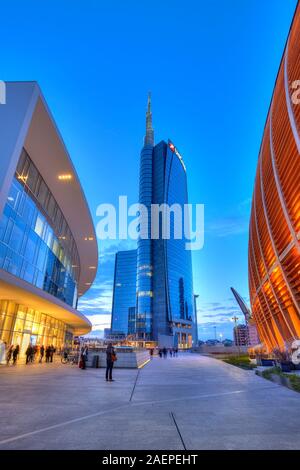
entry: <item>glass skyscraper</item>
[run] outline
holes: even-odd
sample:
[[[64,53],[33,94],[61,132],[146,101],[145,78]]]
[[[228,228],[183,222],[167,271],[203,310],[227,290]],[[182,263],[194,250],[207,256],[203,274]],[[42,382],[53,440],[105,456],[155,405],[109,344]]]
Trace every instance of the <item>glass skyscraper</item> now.
[[[136,290],[136,277],[137,255],[137,250],[131,250],[127,251],[118,251],[115,258],[115,268],[114,279],[113,298],[112,313],[111,330],[112,334],[122,333],[126,335],[129,333],[134,333],[135,318]]]
[[[191,252],[185,249],[186,239],[182,238],[178,239],[174,237],[174,217],[170,215],[170,239],[164,239],[162,235],[162,222],[167,216],[165,208],[160,215],[160,225],[156,239],[151,239],[151,222],[153,227],[153,220],[147,216],[147,223],[140,223],[143,231],[147,229],[149,238],[144,238],[146,234],[140,233],[137,251],[137,293],[136,316],[136,334],[137,338],[156,341],[160,344],[169,344],[178,345],[183,348],[191,346],[196,339],[196,323],[194,307],[192,273]],[[152,204],[161,205],[166,203],[169,207],[176,203],[184,214],[184,204],[188,203],[186,170],[182,157],[171,141],[154,144],[154,132],[152,126],[151,99],[149,94],[146,118],[146,134],[140,160],[139,200],[148,210],[149,215]],[[182,216],[182,233],[184,233]],[[140,218],[143,222],[143,213]]]

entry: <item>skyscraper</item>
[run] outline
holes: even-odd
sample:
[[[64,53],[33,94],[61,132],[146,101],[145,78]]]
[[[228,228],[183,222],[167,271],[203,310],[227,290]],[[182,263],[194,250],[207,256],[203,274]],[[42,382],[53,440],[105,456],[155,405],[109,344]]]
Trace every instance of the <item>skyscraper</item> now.
[[[128,326],[134,324],[133,313],[132,309],[135,310],[136,298],[136,276],[137,254],[137,250],[129,250],[127,251],[121,251],[117,252],[115,259],[114,285],[113,290],[112,320],[111,321],[111,334],[117,334],[122,333],[126,335],[132,332],[132,325],[130,331],[128,331]]]
[[[195,332],[196,325],[194,307],[192,273],[191,251],[186,250],[184,237],[178,239],[174,236],[175,220],[175,213],[168,214],[168,207],[176,204],[184,212],[184,205],[188,203],[186,169],[181,155],[173,143],[162,141],[154,146],[154,133],[152,125],[151,98],[149,94],[146,117],[146,133],[140,159],[139,201],[147,210],[148,215],[145,223],[141,224],[141,231],[137,251],[137,293],[136,316],[136,333],[138,338],[177,345],[181,347],[191,347],[196,337]],[[159,217],[160,224],[156,238],[151,239],[151,228],[153,229],[154,222],[151,216],[151,208],[153,204],[160,206],[161,210]],[[164,238],[162,231],[162,222],[170,215],[170,238]],[[168,206],[162,208],[162,203]],[[180,223],[182,229],[183,219]],[[140,215],[143,222],[143,214]]]

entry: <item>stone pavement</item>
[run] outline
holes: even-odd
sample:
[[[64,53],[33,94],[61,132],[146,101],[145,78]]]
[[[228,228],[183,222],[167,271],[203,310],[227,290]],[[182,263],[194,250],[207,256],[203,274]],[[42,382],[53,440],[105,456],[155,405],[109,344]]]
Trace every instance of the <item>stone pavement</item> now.
[[[154,359],[141,370],[114,370],[115,382],[105,383],[103,369],[90,369],[83,371],[73,365],[48,364],[0,368],[0,449],[71,449],[128,450],[141,449],[145,450],[256,449],[300,449],[300,394],[255,376],[254,371],[245,371],[211,358],[196,354],[182,353],[178,358]]]

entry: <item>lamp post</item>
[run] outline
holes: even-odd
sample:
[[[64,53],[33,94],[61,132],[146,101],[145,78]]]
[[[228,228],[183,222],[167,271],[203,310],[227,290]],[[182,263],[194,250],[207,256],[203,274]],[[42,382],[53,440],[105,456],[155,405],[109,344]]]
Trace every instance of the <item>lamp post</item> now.
[[[198,294],[194,294],[194,301],[195,319],[195,326],[194,324],[195,332],[195,339],[196,345],[198,348],[198,329],[197,312],[197,299],[199,296]]]
[[[236,336],[238,349],[238,356],[240,355],[240,351],[239,338],[237,328],[237,323],[239,319],[238,317],[234,315],[231,320],[233,321],[235,325],[234,330]]]

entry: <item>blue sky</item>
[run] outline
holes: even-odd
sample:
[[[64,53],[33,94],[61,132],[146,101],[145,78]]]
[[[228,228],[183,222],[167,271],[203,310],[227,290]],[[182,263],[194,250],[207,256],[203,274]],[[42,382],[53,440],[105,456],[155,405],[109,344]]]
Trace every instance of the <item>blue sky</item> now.
[[[143,140],[147,91],[152,90],[153,118],[156,141],[171,138],[180,150],[187,166],[190,203],[205,203],[205,242],[203,250],[193,253],[194,291],[199,294],[198,311],[199,333],[201,339],[213,337],[215,324],[218,333],[231,338],[232,326],[229,319],[235,312],[243,320],[229,290],[232,285],[248,300],[247,255],[249,213],[258,152],[273,87],[284,46],[297,0],[201,0],[101,1],[28,1],[7,2],[1,5],[0,42],[1,46],[0,79],[5,80],[37,80],[40,85],[64,139],[80,178],[96,225],[96,208],[101,202],[116,204],[119,195],[128,195],[129,203],[137,201],[139,155]],[[132,248],[132,242],[116,242],[99,243],[100,264],[95,284],[80,302],[81,311],[92,316],[95,333],[109,324],[113,275],[114,255],[118,249]]]

